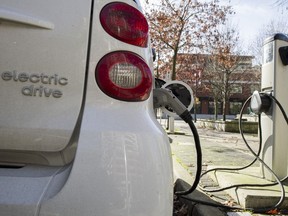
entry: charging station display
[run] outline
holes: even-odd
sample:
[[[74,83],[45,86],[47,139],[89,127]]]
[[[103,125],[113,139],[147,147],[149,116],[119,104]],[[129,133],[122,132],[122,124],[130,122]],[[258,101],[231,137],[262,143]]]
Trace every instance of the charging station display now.
[[[274,43],[270,42],[266,44],[265,45],[263,48],[263,64],[269,63],[273,61],[273,44]]]

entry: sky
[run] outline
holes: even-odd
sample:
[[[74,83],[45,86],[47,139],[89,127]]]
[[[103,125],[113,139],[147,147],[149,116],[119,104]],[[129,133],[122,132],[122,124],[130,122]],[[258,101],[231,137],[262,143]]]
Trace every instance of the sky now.
[[[240,35],[240,39],[247,45],[251,41],[253,41],[253,39],[263,27],[273,20],[277,21],[288,15],[288,10],[285,10],[285,8],[281,8],[275,4],[276,0],[230,0],[230,4],[231,4],[236,14],[232,16],[232,23],[238,26],[239,31]],[[229,2],[229,0],[220,0],[220,2]]]
[[[288,10],[279,7],[274,3],[278,0],[220,0],[220,3],[226,5],[231,5],[235,11],[235,15],[231,16],[230,22],[234,25],[238,27],[240,36],[240,40],[242,41],[244,46],[247,47],[256,36],[260,30],[262,28],[272,20],[276,20],[281,19],[288,15]]]

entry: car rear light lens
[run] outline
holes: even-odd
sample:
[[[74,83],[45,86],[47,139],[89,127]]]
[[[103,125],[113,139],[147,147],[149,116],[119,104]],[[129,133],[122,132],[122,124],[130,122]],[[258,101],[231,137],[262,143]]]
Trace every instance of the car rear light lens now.
[[[148,39],[148,24],[146,19],[142,13],[135,8],[125,3],[118,2],[114,2],[107,5],[101,10],[100,15],[100,21],[102,25],[106,32],[115,38],[126,43],[142,47],[147,47]]]
[[[125,101],[141,101],[146,100],[149,96],[151,91],[152,85],[152,75],[150,69],[141,57],[133,53],[125,51],[120,52],[116,52],[110,53],[103,57],[98,63],[95,71],[95,75],[97,83],[100,88],[104,93],[113,98]]]

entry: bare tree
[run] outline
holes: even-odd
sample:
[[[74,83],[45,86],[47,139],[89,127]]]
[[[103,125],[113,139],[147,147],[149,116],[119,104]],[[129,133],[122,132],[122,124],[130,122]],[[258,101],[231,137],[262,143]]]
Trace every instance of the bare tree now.
[[[215,115],[217,114],[218,106],[218,101],[221,101],[223,105],[222,110],[223,120],[226,121],[227,103],[232,93],[238,88],[242,88],[241,83],[250,79],[247,75],[252,76],[246,72],[251,69],[249,63],[252,57],[248,56],[241,55],[239,44],[239,33],[232,27],[225,27],[219,31],[217,36],[214,39],[210,41],[210,54],[205,59],[205,64],[203,78],[207,82],[203,82],[210,91],[214,98]]]
[[[285,19],[277,21],[273,20],[272,20],[267,24],[262,26],[259,30],[256,37],[255,38],[251,43],[250,46],[249,44],[251,54],[256,57],[255,58],[254,63],[258,65],[262,65],[262,50],[263,44],[266,38],[272,36],[277,33],[282,33],[287,34],[288,32],[288,23]]]
[[[276,0],[275,3],[277,6],[283,6],[288,5],[288,0]]]
[[[200,2],[193,0],[181,0],[177,1],[169,0],[159,0],[160,5],[155,5],[145,14],[148,18],[150,26],[150,32],[153,44],[157,51],[161,57],[160,67],[169,63],[169,69],[165,69],[172,73],[172,80],[176,79],[176,69],[178,52],[190,52],[196,49],[202,48],[204,43],[213,35],[218,24],[225,22],[227,14],[232,13],[231,7],[227,6],[221,6],[218,0],[215,0],[208,3],[206,2]]]

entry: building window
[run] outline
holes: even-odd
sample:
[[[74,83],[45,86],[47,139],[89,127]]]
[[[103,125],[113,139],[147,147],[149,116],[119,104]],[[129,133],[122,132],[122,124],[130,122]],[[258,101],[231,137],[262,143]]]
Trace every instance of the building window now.
[[[214,114],[214,108],[215,107],[214,103],[215,105],[214,101],[209,101],[208,108],[208,114]],[[220,102],[218,102],[218,114],[222,114],[222,107]]]
[[[260,91],[261,90],[260,85],[261,84],[253,84],[251,85],[250,86],[250,93],[253,94],[253,92],[257,90],[258,91]]]
[[[230,102],[230,111],[229,111],[231,115],[235,115],[240,113],[242,106],[242,102]]]
[[[237,69],[240,70],[244,70],[248,68],[249,66],[249,64],[245,63],[240,63],[237,65]]]
[[[198,100],[196,105],[197,109],[196,107],[196,113],[198,114],[202,114],[201,110],[202,104],[201,106],[201,102],[202,101]],[[190,112],[193,113],[194,113],[195,105],[194,103],[194,105]]]
[[[242,93],[242,86],[238,84],[234,84],[232,87],[231,92],[233,94],[238,93]]]

